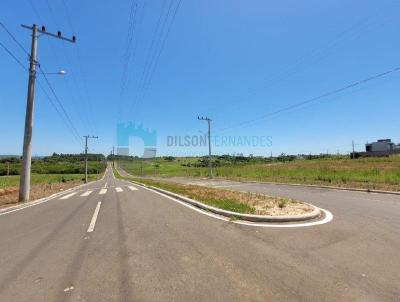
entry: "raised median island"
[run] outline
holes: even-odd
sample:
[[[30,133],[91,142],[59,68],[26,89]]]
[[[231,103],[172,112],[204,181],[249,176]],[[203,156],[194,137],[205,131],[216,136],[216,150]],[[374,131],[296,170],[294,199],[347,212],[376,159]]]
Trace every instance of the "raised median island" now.
[[[202,186],[187,184],[182,184],[173,182],[139,178],[131,176],[123,176],[114,168],[114,173],[117,178],[133,181],[146,186],[150,188],[155,189],[162,193],[172,193],[172,196],[206,210],[229,217],[253,221],[295,221],[312,219],[318,217],[320,214],[319,210],[311,205],[294,199],[279,197],[247,192],[240,192],[217,188],[211,188]],[[213,210],[215,209],[220,209],[223,211]]]

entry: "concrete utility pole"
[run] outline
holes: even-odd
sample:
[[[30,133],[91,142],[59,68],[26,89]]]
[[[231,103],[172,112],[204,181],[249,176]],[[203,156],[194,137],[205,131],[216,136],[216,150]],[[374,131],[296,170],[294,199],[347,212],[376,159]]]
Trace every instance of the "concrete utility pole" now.
[[[92,136],[86,135],[82,137],[85,137],[85,183],[89,182],[88,181],[88,160],[87,156],[88,152],[88,139],[91,138],[98,139],[98,136]]]
[[[114,169],[115,167],[115,148],[113,145],[112,154],[112,163]]]
[[[32,147],[31,145],[32,137],[33,119],[34,97],[35,81],[36,77],[37,55],[37,47],[38,33],[50,36],[74,43],[75,43],[76,39],[74,35],[71,40],[61,36],[61,32],[59,31],[55,34],[47,33],[44,25],[40,30],[35,23],[33,26],[20,25],[23,27],[32,31],[31,49],[31,53],[29,57],[30,64],[29,67],[29,77],[28,84],[27,101],[25,121],[24,138],[23,147],[22,164],[20,178],[19,201],[24,202],[29,200],[30,188],[31,158]]]
[[[198,117],[198,120],[203,120],[207,121],[208,125],[208,147],[209,151],[208,162],[209,174],[209,178],[211,178],[213,177],[212,170],[211,153],[211,119],[207,117]]]
[[[355,157],[355,152],[354,154],[355,150],[355,147],[354,140],[352,140],[352,159],[356,158]]]

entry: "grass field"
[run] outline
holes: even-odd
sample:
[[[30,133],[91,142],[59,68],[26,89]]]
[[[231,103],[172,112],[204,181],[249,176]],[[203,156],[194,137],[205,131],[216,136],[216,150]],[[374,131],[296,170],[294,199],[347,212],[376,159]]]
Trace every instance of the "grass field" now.
[[[31,168],[33,173],[38,174],[84,174],[84,161],[74,162],[67,161],[53,162],[48,162],[41,160],[33,160]],[[102,173],[105,168],[105,162],[88,161],[88,173],[93,174]],[[21,162],[9,163],[9,175],[19,175],[21,168]],[[0,163],[0,176],[3,175],[3,176],[7,174],[7,163]]]
[[[32,159],[31,174],[30,201],[48,196],[84,183],[84,162],[81,154],[57,154],[55,153],[51,156],[44,157],[40,159]],[[19,174],[21,169],[21,160],[17,157],[9,157],[0,160],[0,207],[9,206],[18,203],[19,184],[20,178]],[[98,179],[102,176],[106,166],[106,160],[103,155],[91,154],[88,157],[88,180],[91,181]]]
[[[245,180],[289,183],[310,184],[373,189],[389,190],[400,191],[400,155],[395,155],[388,157],[351,159],[346,157],[337,157],[314,159],[309,160],[305,159],[298,159],[286,162],[274,161],[270,162],[254,161],[250,163],[246,162],[231,163],[223,163],[214,168],[214,177],[237,180]],[[207,167],[196,166],[192,165],[200,159],[196,158],[177,158],[173,160],[165,160],[161,158],[150,160],[141,160],[120,161],[121,167],[131,174],[141,176],[153,176],[170,177],[175,176],[198,177],[207,177]]]
[[[45,184],[60,183],[72,181],[83,181],[84,177],[82,174],[31,174],[31,185],[40,184]],[[13,175],[9,176],[0,176],[0,189],[10,187],[19,186],[19,175]],[[95,174],[89,174],[88,177],[89,181],[95,180],[99,177],[102,177]]]
[[[115,177],[122,179],[133,180],[147,185],[160,188],[174,193],[179,194],[217,208],[239,213],[277,216],[282,215],[289,215],[304,214],[313,209],[309,206],[292,199],[278,197],[274,197],[261,194],[237,192],[223,189],[210,188],[202,186],[192,185],[187,185],[170,182],[149,179],[126,177],[122,177],[115,168],[113,169]]]

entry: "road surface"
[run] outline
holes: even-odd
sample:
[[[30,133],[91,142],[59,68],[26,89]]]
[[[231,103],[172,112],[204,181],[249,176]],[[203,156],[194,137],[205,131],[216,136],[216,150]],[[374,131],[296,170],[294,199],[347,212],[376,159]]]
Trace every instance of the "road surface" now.
[[[331,211],[334,215],[333,221],[323,225],[299,228],[273,228],[246,226],[220,220],[195,211],[159,194],[114,178],[109,169],[103,180],[92,183],[44,203],[17,211],[0,215],[0,301],[400,301],[400,202],[398,196],[295,187],[237,184],[229,183],[224,185],[232,188],[288,195],[306,200]]]

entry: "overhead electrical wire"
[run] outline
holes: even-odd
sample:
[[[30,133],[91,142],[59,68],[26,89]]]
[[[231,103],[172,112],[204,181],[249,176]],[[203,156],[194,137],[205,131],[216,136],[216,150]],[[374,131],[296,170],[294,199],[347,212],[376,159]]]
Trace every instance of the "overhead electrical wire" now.
[[[63,77],[64,82],[68,91],[71,92],[76,91],[76,93],[70,93],[70,97],[74,102],[78,104],[77,97],[81,100],[80,104],[84,103],[82,94],[79,88],[74,72],[71,72],[73,83],[71,83],[75,86],[74,90],[71,85],[68,77]],[[81,113],[83,112],[77,109],[82,106],[72,106],[77,116],[83,125],[85,125],[88,129],[93,128],[89,120],[87,114]],[[56,50],[52,40],[50,40],[51,54],[52,54],[54,63],[61,69],[58,62],[61,61]],[[37,19],[43,24],[44,24],[43,20],[38,12],[35,5],[32,0],[29,0],[30,5]],[[52,10],[49,3],[47,1],[47,5],[52,14]],[[71,28],[73,28],[72,24],[69,17],[67,15]],[[64,1],[64,7],[67,11],[66,3]],[[55,18],[54,13],[52,16],[54,20]],[[72,30],[74,35],[75,33],[74,28]],[[86,113],[86,110],[82,111]],[[64,50],[65,52],[65,47]]]
[[[178,11],[181,4],[181,0],[178,0],[178,3],[174,11],[165,35],[161,43],[161,47],[156,56],[154,62],[153,67],[150,73],[148,80],[145,84],[143,94],[141,99],[143,100],[151,86],[152,80],[156,70],[157,70],[158,65],[161,54],[162,54],[165,47],[165,44],[167,40],[169,35],[176,16]]]
[[[138,88],[135,96],[131,104],[130,109],[132,109],[133,105],[136,101],[139,95],[143,88],[143,84],[145,77],[148,72],[151,61],[152,55],[154,51],[155,43],[159,34],[161,22],[162,18],[163,19],[165,8],[166,0],[163,0],[161,9],[157,19],[156,27],[152,36],[151,42],[148,50],[147,53],[145,61],[138,84]],[[171,0],[171,4],[172,4],[172,0]]]
[[[23,46],[15,37],[7,28],[1,21],[0,24],[0,25],[7,33],[19,47],[24,53],[28,55],[29,58],[30,56],[29,52],[23,47]]]
[[[24,65],[10,50],[1,42],[0,43],[0,47],[1,45],[3,49],[15,60],[17,64],[26,71],[28,70]]]
[[[135,30],[137,26],[138,12],[139,9],[138,2],[134,0],[132,0],[131,5],[128,24],[128,28],[126,42],[125,51],[123,55],[122,73],[119,97],[117,117],[120,120],[124,101],[124,96],[128,80],[129,72],[129,66],[131,61],[134,61],[136,49],[136,42],[134,46],[133,45],[135,40],[137,43],[137,39],[135,36]]]
[[[55,103],[46,90],[40,82],[38,82],[39,87],[44,94],[47,98],[50,103],[56,111],[62,120],[66,127],[70,132],[79,145],[80,146],[81,146],[83,142],[80,137],[81,136],[78,137],[75,133],[73,129],[72,129],[62,113]]]
[[[159,62],[159,60],[165,46],[165,43],[168,37],[176,16],[181,4],[181,0],[178,0],[177,4],[172,0],[171,0],[169,4],[168,9],[166,16],[163,17],[163,10],[160,11],[159,21],[164,20],[160,29],[156,27],[153,38],[155,42],[151,44],[156,48],[153,52],[151,47],[148,53],[149,63],[144,67],[141,79],[139,83],[139,87],[138,92],[130,107],[128,111],[129,113],[133,111],[134,106],[139,104],[145,97],[147,92],[151,86],[152,79]],[[172,18],[170,16],[172,11]]]
[[[72,75],[73,83],[80,99],[82,100],[81,103],[85,104],[88,110],[84,110],[85,121],[87,125],[91,132],[97,133],[97,128],[93,118],[93,114],[87,114],[87,112],[93,112],[92,101],[88,91],[87,82],[83,69],[80,57],[79,44],[77,43],[75,48],[77,56],[78,68],[72,68],[73,65],[68,53],[64,44],[62,44],[63,55],[67,63],[67,67],[71,70],[70,74]],[[65,12],[67,16],[67,20],[72,31],[75,35],[75,31],[69,13],[68,7],[65,1],[62,2]],[[55,25],[59,28],[58,22],[56,16],[52,7],[49,1],[50,0],[46,0],[46,3],[51,16]],[[76,74],[78,74],[78,72],[75,74],[74,70],[79,70],[81,81],[78,81]],[[83,89],[81,89],[80,82],[83,86]],[[78,114],[79,118],[81,115],[79,112]]]
[[[39,64],[38,67],[41,72],[40,74],[43,76],[48,87],[52,93],[54,97],[66,119],[69,125],[73,132],[75,137],[77,138],[78,142],[82,141],[82,139],[78,131],[77,130],[68,114],[54,89],[48,79],[46,75],[46,71],[45,73]]]
[[[48,80],[45,73],[37,61],[37,66],[41,72],[38,74],[43,76],[48,86],[55,98],[61,109],[61,111],[57,107],[43,87],[39,81],[38,83],[39,87],[43,90],[48,99],[62,119],[71,133],[78,142],[81,143],[79,134],[59,98],[56,93],[54,89]],[[18,64],[23,70],[28,71],[28,70],[20,60],[2,43],[0,41],[0,44],[6,51]],[[4,29],[10,36],[17,45],[26,53],[30,56],[29,54],[18,40],[8,29],[3,23],[0,23]]]
[[[327,56],[326,53],[330,50],[334,49],[343,41],[349,40],[353,42],[358,38],[361,37],[360,32],[364,34],[370,30],[372,26],[376,24],[375,20],[378,15],[382,15],[382,11],[368,16],[359,21],[348,28],[342,31],[324,45],[316,48],[312,50],[308,53],[298,58],[293,65],[289,65],[284,69],[259,82],[251,89],[249,89],[245,95],[230,103],[230,109],[239,107],[245,99],[247,103],[249,97],[253,96],[258,88],[263,88],[268,87],[270,88],[279,83],[283,80],[295,75],[301,71],[312,66],[310,63],[306,64],[305,63],[310,60],[316,63],[320,61]],[[205,109],[204,114],[213,111],[214,117],[219,114],[217,110],[220,106],[219,104]]]
[[[219,133],[224,132],[227,130],[233,129],[257,122],[265,119],[269,117],[277,115],[283,112],[298,108],[307,104],[315,102],[319,100],[339,93],[355,87],[377,79],[399,71],[400,71],[400,66],[392,69],[369,77],[352,83],[344,86],[340,88],[324,93],[316,97],[311,98],[304,101],[299,102],[286,107],[284,107],[273,112],[265,114],[253,119],[247,120],[231,126],[217,130],[213,133]]]

